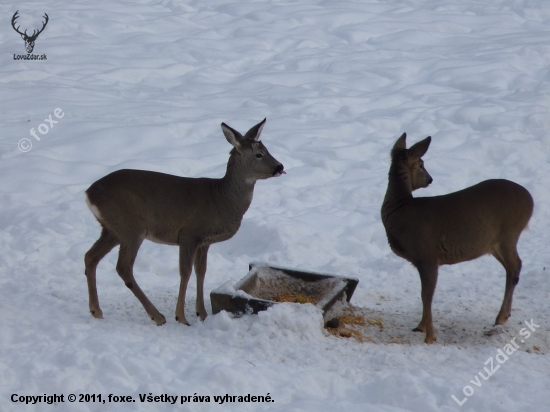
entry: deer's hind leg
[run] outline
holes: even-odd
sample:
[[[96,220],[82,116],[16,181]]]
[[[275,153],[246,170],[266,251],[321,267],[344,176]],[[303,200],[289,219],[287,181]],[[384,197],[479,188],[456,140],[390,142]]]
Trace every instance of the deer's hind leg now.
[[[511,245],[499,245],[493,254],[494,257],[502,264],[506,271],[506,285],[503,303],[495,321],[495,325],[503,324],[507,321],[511,314],[512,300],[515,287],[519,281],[520,272],[522,266],[522,262],[517,252],[516,245],[515,243]]]
[[[126,286],[130,289],[141,303],[149,316],[159,326],[166,322],[165,318],[148,299],[135,280],[133,273],[133,267],[138,251],[143,239],[140,236],[130,237],[130,240],[122,241],[120,246],[119,257],[116,268],[117,272],[124,282]]]
[[[100,237],[85,255],[85,275],[87,279],[89,298],[89,309],[92,316],[98,319],[102,319],[103,315],[99,305],[96,284],[96,269],[98,264],[119,242],[117,238],[114,234],[103,227],[102,232]]]

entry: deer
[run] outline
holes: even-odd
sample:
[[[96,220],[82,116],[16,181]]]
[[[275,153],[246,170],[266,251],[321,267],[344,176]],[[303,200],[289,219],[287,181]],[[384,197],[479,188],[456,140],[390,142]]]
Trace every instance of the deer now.
[[[505,179],[486,180],[460,191],[440,196],[413,198],[412,191],[427,187],[434,181],[425,168],[422,158],[427,151],[431,142],[430,136],[407,149],[405,132],[396,142],[392,149],[387,189],[381,209],[381,216],[390,248],[396,255],[409,261],[419,272],[421,284],[421,296],[423,308],[422,317],[417,327],[412,331],[425,332],[425,344],[433,344],[436,340],[431,311],[432,301],[438,277],[439,266],[473,260],[487,254],[493,255],[506,271],[506,282],[504,298],[494,325],[504,324],[511,314],[513,292],[519,280],[522,263],[517,251],[517,243],[522,232],[526,229],[533,212],[534,203],[531,195],[524,187]]]
[[[94,318],[103,319],[103,314],[99,304],[96,286],[96,268],[101,259],[116,246],[120,245],[116,271],[125,284],[141,303],[149,317],[160,326],[166,322],[165,318],[148,299],[134,278],[133,267],[138,251],[144,239],[157,243],[179,246],[179,270],[181,279],[175,314],[176,321],[189,326],[185,313],[185,300],[187,286],[194,266],[197,282],[196,313],[202,322],[207,316],[204,304],[203,287],[207,266],[207,256],[210,245],[230,239],[238,230],[244,215],[252,201],[254,188],[257,181],[286,174],[283,165],[271,155],[259,138],[266,121],[265,119],[243,135],[223,122],[221,126],[225,138],[232,146],[224,177],[218,179],[182,177],[151,171],[124,169],[113,172],[96,181],[85,192],[88,206],[102,228],[100,237],[85,255],[85,275],[87,279],[90,313]]]

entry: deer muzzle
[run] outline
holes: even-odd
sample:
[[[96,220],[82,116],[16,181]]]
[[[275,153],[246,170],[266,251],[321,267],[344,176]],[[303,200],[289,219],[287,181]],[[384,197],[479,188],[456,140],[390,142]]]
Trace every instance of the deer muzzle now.
[[[276,177],[283,175],[281,174],[286,174],[286,172],[284,170],[284,166],[281,164],[279,164],[275,169],[273,176]]]

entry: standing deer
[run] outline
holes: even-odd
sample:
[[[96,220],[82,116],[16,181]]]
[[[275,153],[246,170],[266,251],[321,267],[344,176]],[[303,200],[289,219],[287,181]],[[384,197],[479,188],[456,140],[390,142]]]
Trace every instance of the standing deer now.
[[[510,316],[514,289],[519,280],[521,261],[516,248],[521,232],[526,228],[533,211],[533,200],[529,192],[518,184],[502,179],[488,180],[457,192],[441,196],[413,198],[412,191],[427,187],[433,180],[424,167],[422,157],[427,151],[431,141],[430,136],[407,149],[405,133],[396,142],[391,152],[391,162],[388,187],[381,210],[381,214],[390,247],[394,253],[412,263],[420,274],[423,311],[421,321],[413,331],[426,332],[425,343],[430,344],[436,340],[432,321],[431,304],[437,281],[439,266],[472,260],[486,254],[492,254],[506,269],[506,285],[503,303],[494,324],[504,324]]]
[[[22,39],[25,41],[25,45],[27,53],[32,53],[33,51],[35,42],[39,34],[43,31],[47,24],[49,20],[48,14],[44,13],[44,18],[45,20],[41,29],[39,30],[33,30],[33,35],[27,35],[27,30],[24,32],[19,31],[19,26],[15,28],[16,21],[18,17],[18,11],[16,11],[13,16],[11,22],[13,28],[17,33],[21,35]]]
[[[207,253],[211,244],[230,239],[239,229],[243,216],[251,204],[256,181],[285,174],[283,165],[273,157],[259,139],[266,118],[248,131],[244,137],[237,131],[222,122],[221,127],[228,142],[233,146],[228,162],[225,176],[220,179],[180,177],[156,172],[137,170],[118,170],[93,183],[86,192],[88,206],[102,227],[101,236],[85,255],[85,273],[88,285],[90,313],[96,318],[102,319],[96,288],[96,268],[100,260],[119,243],[120,249],[116,270],[121,278],[142,304],[146,312],[157,325],[165,324],[165,318],[148,299],[134,279],[133,266],[139,248],[144,238],[160,244],[179,245],[179,263],[181,280],[175,314],[177,321],[188,325],[185,315],[185,298],[187,285],[194,265],[197,281],[196,313],[203,321],[207,315],[204,303],[203,286],[207,265]]]

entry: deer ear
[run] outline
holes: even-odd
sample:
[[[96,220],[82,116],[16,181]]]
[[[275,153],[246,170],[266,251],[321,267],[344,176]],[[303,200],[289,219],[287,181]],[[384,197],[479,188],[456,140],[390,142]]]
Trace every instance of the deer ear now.
[[[401,151],[406,149],[406,133],[403,133],[398,139],[394,145],[391,152],[392,156],[398,151]]]
[[[412,146],[409,150],[409,155],[410,157],[418,159],[422,157],[427,151],[431,142],[431,136],[428,136],[427,138],[419,142]]]
[[[242,147],[241,140],[243,140],[243,138],[241,134],[237,131],[222,122],[221,125],[222,130],[228,142],[234,146],[237,150],[238,151],[240,151]]]
[[[249,139],[254,141],[258,141],[266,121],[265,117],[264,120],[259,123],[251,128],[245,135],[245,139]]]

